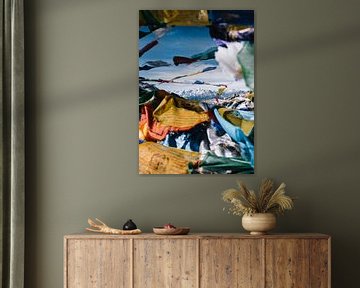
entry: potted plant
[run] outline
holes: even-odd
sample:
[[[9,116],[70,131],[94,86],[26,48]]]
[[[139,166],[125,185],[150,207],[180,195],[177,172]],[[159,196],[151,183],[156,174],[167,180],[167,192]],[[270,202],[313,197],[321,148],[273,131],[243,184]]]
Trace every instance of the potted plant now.
[[[230,203],[229,213],[235,215],[242,216],[242,225],[244,229],[248,231],[253,235],[262,235],[275,228],[276,224],[276,215],[282,214],[287,210],[291,210],[294,206],[293,198],[284,194],[286,185],[282,182],[276,190],[273,189],[274,184],[272,180],[268,179],[264,179],[262,182],[258,193],[248,189],[244,183],[240,181],[238,183],[238,189],[231,188],[224,191],[222,197],[225,202]]]

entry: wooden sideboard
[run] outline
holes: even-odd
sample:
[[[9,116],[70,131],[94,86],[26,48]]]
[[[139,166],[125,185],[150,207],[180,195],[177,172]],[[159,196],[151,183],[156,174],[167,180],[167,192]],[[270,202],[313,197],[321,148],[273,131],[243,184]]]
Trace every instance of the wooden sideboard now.
[[[252,236],[245,234],[203,234],[180,236],[160,236],[153,234],[144,234],[133,236],[121,236],[89,234],[66,235],[64,241],[64,288],[172,288],[176,287],[187,288],[297,288],[329,288],[331,284],[330,237],[322,234],[274,234],[262,236]]]

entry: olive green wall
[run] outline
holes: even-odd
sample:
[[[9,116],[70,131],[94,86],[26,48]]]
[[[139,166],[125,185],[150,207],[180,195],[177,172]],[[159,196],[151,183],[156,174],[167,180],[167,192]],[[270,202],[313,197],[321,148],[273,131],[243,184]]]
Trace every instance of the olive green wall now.
[[[130,217],[145,231],[149,231],[152,226],[170,222],[176,225],[190,225],[193,231],[230,232],[241,231],[240,219],[224,212],[219,192],[235,185],[235,179],[242,179],[251,186],[257,185],[262,178],[267,176],[287,183],[289,194],[299,196],[295,210],[279,220],[278,232],[323,232],[333,235],[333,287],[358,287],[360,247],[360,222],[359,217],[360,187],[359,180],[360,146],[359,125],[360,121],[359,68],[360,34],[359,1],[310,0],[234,1],[187,1],[55,0],[26,1],[27,179],[26,285],[35,288],[62,288],[63,234],[83,231],[88,216],[97,217],[114,226],[120,226]],[[256,9],[256,174],[252,176],[138,176],[137,171],[137,21],[138,9],[151,9],[164,8]]]

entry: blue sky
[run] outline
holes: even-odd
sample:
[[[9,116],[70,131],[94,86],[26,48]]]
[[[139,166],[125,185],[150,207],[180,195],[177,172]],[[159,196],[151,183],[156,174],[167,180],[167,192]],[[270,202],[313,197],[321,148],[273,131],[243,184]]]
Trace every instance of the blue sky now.
[[[189,57],[194,54],[202,52],[211,47],[216,46],[214,41],[210,37],[208,28],[203,26],[174,26],[159,40],[159,44],[144,54],[139,60],[141,65],[147,61],[152,60],[161,60],[169,62],[172,62],[173,56],[182,56]],[[141,39],[139,39],[139,50],[155,38],[152,33]]]

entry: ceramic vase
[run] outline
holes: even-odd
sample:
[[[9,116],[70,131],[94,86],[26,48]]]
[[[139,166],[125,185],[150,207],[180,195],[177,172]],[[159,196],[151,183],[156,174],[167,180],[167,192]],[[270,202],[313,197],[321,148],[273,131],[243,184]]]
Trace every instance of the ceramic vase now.
[[[275,228],[276,224],[276,218],[274,214],[270,213],[254,213],[256,214],[248,215],[243,215],[242,220],[242,225],[245,230],[249,231],[251,235],[262,235]]]

